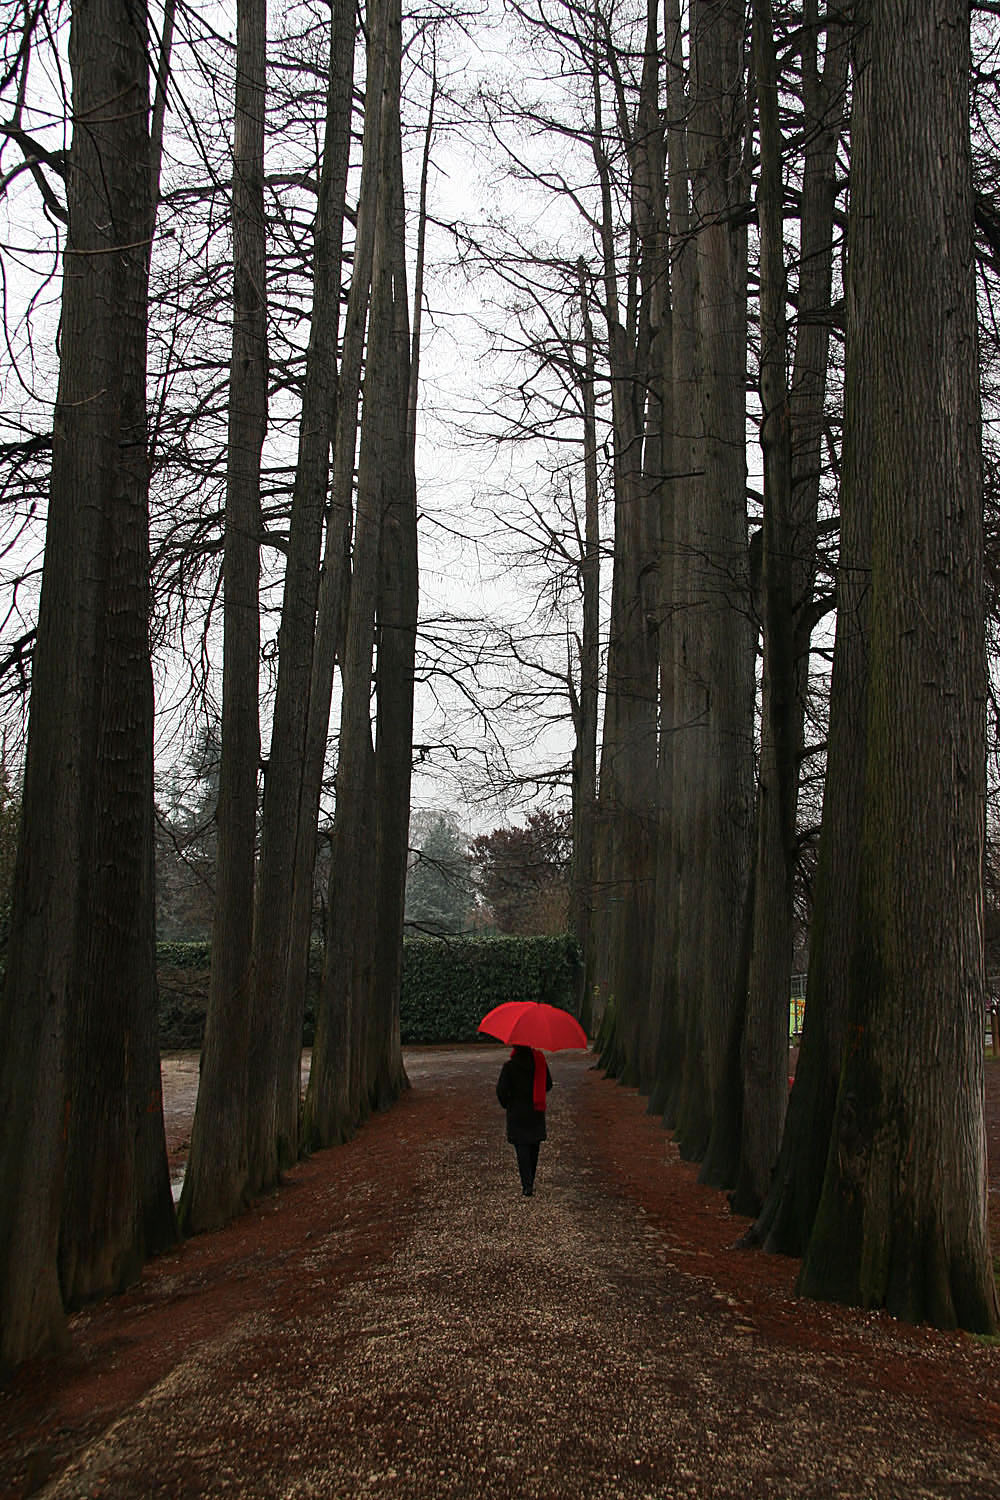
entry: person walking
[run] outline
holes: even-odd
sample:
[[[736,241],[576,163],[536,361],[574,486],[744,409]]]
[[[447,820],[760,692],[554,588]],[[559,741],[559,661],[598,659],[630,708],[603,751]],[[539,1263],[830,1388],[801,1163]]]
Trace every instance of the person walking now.
[[[514,1146],[524,1196],[532,1196],[541,1142],[547,1138],[546,1118],[547,1091],[552,1088],[552,1079],[543,1052],[528,1046],[516,1045],[500,1073],[496,1087],[498,1100],[506,1112],[507,1141]]]

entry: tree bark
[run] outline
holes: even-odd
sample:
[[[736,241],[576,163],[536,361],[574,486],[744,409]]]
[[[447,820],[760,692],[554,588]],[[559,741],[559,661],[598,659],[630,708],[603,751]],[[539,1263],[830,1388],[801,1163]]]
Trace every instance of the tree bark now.
[[[862,821],[857,932],[851,958],[848,1038],[824,1187],[799,1284],[804,1294],[886,1308],[897,1317],[992,1332],[998,1321],[986,1219],[983,1066],[982,844],[984,821],[984,644],[978,363],[968,105],[970,64],[968,7],[960,0],[943,0],[931,10],[913,0],[868,0],[857,17],[848,330],[853,359],[846,417],[848,431],[862,401],[870,415],[863,461],[872,499],[871,651],[867,698],[868,745]]]

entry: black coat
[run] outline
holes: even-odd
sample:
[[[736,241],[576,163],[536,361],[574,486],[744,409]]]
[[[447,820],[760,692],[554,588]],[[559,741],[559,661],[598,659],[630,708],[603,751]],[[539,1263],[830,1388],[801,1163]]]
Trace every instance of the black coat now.
[[[545,1111],[537,1111],[533,1106],[534,1060],[530,1049],[519,1047],[502,1068],[496,1087],[498,1100],[507,1113],[507,1140],[514,1145],[527,1145],[545,1140],[547,1135]],[[546,1064],[546,1091],[552,1088],[552,1079]]]

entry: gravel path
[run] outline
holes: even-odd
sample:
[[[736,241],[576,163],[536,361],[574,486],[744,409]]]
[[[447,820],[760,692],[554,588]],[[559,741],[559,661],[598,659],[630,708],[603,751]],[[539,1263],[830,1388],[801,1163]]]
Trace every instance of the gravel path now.
[[[328,1182],[322,1221],[301,1233],[292,1277],[284,1263],[242,1309],[178,1360],[40,1492],[50,1497],[253,1496],[435,1500],[440,1497],[552,1500],[584,1496],[666,1500],[670,1497],[857,1497],[1000,1496],[997,1441],[934,1421],[919,1395],[858,1379],[857,1340],[871,1337],[891,1356],[895,1325],[832,1324],[827,1352],[775,1338],[738,1294],[691,1270],[693,1251],[608,1179],[589,1105],[595,1089],[615,1091],[579,1054],[554,1058],[549,1142],[543,1146],[534,1198],[524,1199],[491,1090],[503,1052],[479,1048],[454,1055],[454,1061],[409,1059],[414,1091],[401,1107],[391,1142],[412,1175],[412,1192],[396,1194],[389,1181]],[[430,1087],[447,1124],[425,1130],[419,1100]],[[994,1350],[974,1377],[996,1382]]]

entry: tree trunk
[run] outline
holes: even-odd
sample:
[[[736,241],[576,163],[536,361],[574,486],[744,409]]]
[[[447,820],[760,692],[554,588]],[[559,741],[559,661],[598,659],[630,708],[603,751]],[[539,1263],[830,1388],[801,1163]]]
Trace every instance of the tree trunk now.
[[[264,126],[266,83],[266,0],[239,0],[237,19],[236,90],[233,173],[234,313],[229,395],[228,463],[224,550],[224,637],[222,742],[217,820],[218,846],[210,989],[190,1156],[179,1208],[184,1232],[201,1232],[227,1223],[248,1203],[248,1068],[253,977],[253,920],[258,770],[260,758],[258,682],[260,651],[259,603],[260,461],[267,420],[267,362],[265,281]]]
[[[571,922],[582,955],[579,1017],[589,1036],[595,1023],[592,995],[594,964],[591,950],[594,902],[597,783],[597,741],[599,706],[600,548],[599,493],[597,458],[596,404],[594,380],[594,338],[583,259],[579,263],[581,317],[584,331],[584,361],[581,379],[584,430],[583,447],[585,498],[583,553],[581,560],[582,628],[579,649],[580,688],[574,716],[573,781],[573,854]]]
[[[848,1039],[824,1188],[799,1284],[804,1294],[886,1308],[897,1317],[992,1332],[998,1320],[986,1218],[983,1057],[982,869],[985,687],[978,364],[968,106],[970,63],[968,7],[960,0],[944,0],[934,8],[869,0],[858,19],[853,138],[848,341],[853,350],[846,420],[849,432],[862,400],[868,411],[864,465],[872,496],[871,652],[867,699],[868,751],[863,807],[857,931],[851,958]]]
[[[377,927],[375,837],[376,760],[372,742],[371,694],[382,524],[389,488],[396,478],[392,472],[393,432],[406,425],[408,390],[396,391],[394,300],[395,259],[386,220],[393,210],[386,200],[391,144],[386,144],[387,119],[399,103],[389,59],[392,26],[391,0],[374,7],[370,22],[370,76],[379,87],[366,93],[366,148],[376,150],[377,169],[369,175],[364,210],[374,227],[372,292],[362,414],[354,554],[342,671],[343,687],[326,952],[306,1106],[305,1131],[310,1148],[337,1143],[353,1133],[369,1111],[370,1012]],[[378,111],[379,125],[368,134],[368,111]]]
[[[650,1096],[656,1084],[659,1008],[653,1004],[655,943],[649,933],[655,926],[658,851],[661,836],[670,837],[662,822],[662,810],[669,795],[670,760],[665,755],[661,704],[661,655],[670,651],[666,640],[673,623],[664,608],[663,528],[669,492],[669,458],[673,451],[672,388],[666,361],[671,342],[669,229],[664,132],[659,104],[660,90],[659,0],[648,0],[636,143],[633,150],[633,210],[639,247],[640,314],[637,335],[637,373],[645,391],[642,492],[645,511],[644,557],[640,585],[643,613],[642,642],[652,740],[642,759],[641,784],[648,789],[647,821],[649,841],[637,923],[631,938],[643,947],[642,987],[636,995],[635,1070],[641,1092]]]
[[[595,37],[593,97],[594,106],[593,153],[601,187],[603,275],[612,398],[615,528],[604,723],[600,771],[601,820],[607,831],[603,942],[606,947],[608,996],[615,1001],[615,1044],[621,1056],[623,1082],[639,1082],[641,1022],[649,986],[651,950],[648,943],[653,901],[656,816],[655,803],[658,681],[655,636],[657,539],[654,510],[643,468],[643,415],[647,370],[637,365],[638,345],[648,340],[646,331],[623,321],[618,286],[610,169],[601,112],[601,94]],[[649,229],[643,218],[649,210],[635,172],[649,146],[629,140],[622,120],[633,173],[633,246]],[[627,270],[631,281],[638,273],[638,263]],[[650,309],[641,307],[638,320],[644,322]]]
[[[173,1225],[159,1096],[152,896],[152,687],[148,641],[148,523],[144,388],[150,196],[145,15],[110,0],[74,12],[70,41],[74,126],[67,185],[69,216],[62,309],[60,378],[53,432],[53,461],[11,933],[0,1021],[0,1367],[4,1370],[64,1337],[59,1252],[71,1299],[113,1289],[133,1278],[144,1255],[172,1239]],[[102,1161],[115,1169],[114,1180],[92,1180]]]
[[[688,1095],[688,1115],[677,1122],[682,1149],[690,1158],[704,1155],[702,1179],[714,1185],[730,1184],[735,1174],[740,1122],[740,1092],[732,1087],[739,1032],[739,1006],[746,984],[744,922],[751,862],[754,630],[751,619],[747,541],[745,452],[747,309],[747,240],[741,212],[748,191],[744,161],[744,12],[740,3],[692,4],[693,138],[699,144],[692,164],[692,204],[698,256],[697,345],[701,474],[696,512],[689,530],[692,552],[691,601],[701,620],[692,632],[695,656],[688,666],[701,686],[702,750],[693,857],[701,863],[701,897],[692,933],[692,976],[703,1014],[709,1096],[701,1101]]]
[[[338,0],[331,17],[330,63],[325,134],[313,244],[313,302],[278,645],[278,670],[269,757],[265,774],[261,847],[254,930],[255,980],[249,1078],[249,1175],[251,1192],[265,1191],[298,1156],[301,1044],[306,984],[289,987],[296,853],[303,786],[323,521],[328,491],[337,390],[337,353],[343,238],[352,108],[354,40],[354,7]],[[305,930],[306,962],[310,934]]]
[[[863,705],[867,666],[867,575],[870,564],[867,512],[855,499],[857,484],[847,483],[842,493],[839,601],[831,699],[822,837],[810,938],[807,1015],[779,1156],[760,1215],[746,1241],[797,1256],[804,1254],[820,1194],[840,1066],[846,1009],[846,952],[842,934],[853,929],[857,873],[857,836],[864,754]],[[800,664],[807,659],[810,624],[818,610],[807,562],[815,551],[829,344],[837,149],[843,122],[848,53],[847,28],[837,4],[828,7],[823,72],[818,71],[819,7],[810,0],[803,56],[803,93],[806,141],[800,225],[799,307],[790,402],[793,439],[795,653]]]
[[[700,768],[697,687],[689,667],[692,631],[697,622],[690,599],[692,496],[697,471],[695,310],[697,289],[696,249],[691,226],[687,126],[689,105],[679,2],[668,0],[666,8],[667,149],[670,277],[670,323],[664,379],[670,398],[664,445],[668,484],[661,519],[660,735],[658,769],[659,818],[653,965],[650,999],[655,1076],[649,1102],[649,1111],[663,1114],[668,1127],[677,1122],[683,1076],[695,1079],[695,1092],[707,1098],[707,1084],[702,1071],[704,1048],[700,1032],[685,1050],[685,1029],[701,1025],[700,1005],[684,982],[688,969],[682,957],[690,948],[699,869],[691,857],[695,828],[696,783]]]
[[[827,764],[803,1032],[780,1153],[767,1199],[747,1241],[769,1250],[799,1256],[805,1253],[822,1190],[846,1033],[850,948],[856,924],[862,799],[865,761],[865,698],[867,681],[870,544],[867,498],[855,480],[853,448],[864,450],[863,413],[859,412],[850,444],[845,444],[841,493],[841,533],[836,634],[830,702]]]
[[[414,668],[418,607],[417,497],[415,470],[416,370],[411,383],[411,358],[405,248],[405,212],[400,126],[401,19],[398,0],[392,0],[389,17],[386,80],[387,109],[382,133],[385,158],[379,223],[391,279],[384,331],[385,394],[380,403],[380,418],[389,418],[377,442],[384,475],[380,539],[377,617],[375,815],[375,918],[377,926],[370,1010],[373,1028],[367,1088],[374,1109],[388,1108],[406,1085],[400,1042],[400,996],[413,734]],[[418,274],[417,297],[422,293]]]
[[[757,200],[760,241],[760,309],[761,331],[760,384],[764,495],[762,564],[763,664],[760,764],[757,794],[757,843],[749,982],[741,1045],[743,1110],[738,1170],[731,1202],[735,1213],[755,1215],[761,1206],[779,1150],[788,1096],[788,999],[791,985],[797,798],[806,681],[796,648],[796,549],[799,541],[793,508],[792,433],[788,383],[787,282],[784,255],[784,183],[773,15],[770,0],[753,0],[753,40],[761,157]]]
[[[362,366],[369,306],[375,224],[384,50],[376,30],[369,26],[361,176],[351,282],[344,324],[335,434],[333,471],[314,640],[302,793],[298,815],[291,946],[287,985],[289,1003],[306,988],[312,922],[314,873],[318,820],[326,762],[335,666],[345,647],[347,601],[350,593],[355,468]],[[337,1046],[332,1031],[342,1029],[323,1004],[324,978],[317,1017],[310,1086],[305,1105],[303,1141],[307,1146],[324,1137],[334,1138],[342,1125],[333,1123],[350,1114],[345,1102],[334,1103],[339,1087],[336,1071]],[[334,903],[327,910],[327,942],[324,973],[331,960],[330,933],[335,919]],[[320,1085],[324,1054],[330,1057],[330,1069]],[[335,838],[331,870],[338,864]]]

